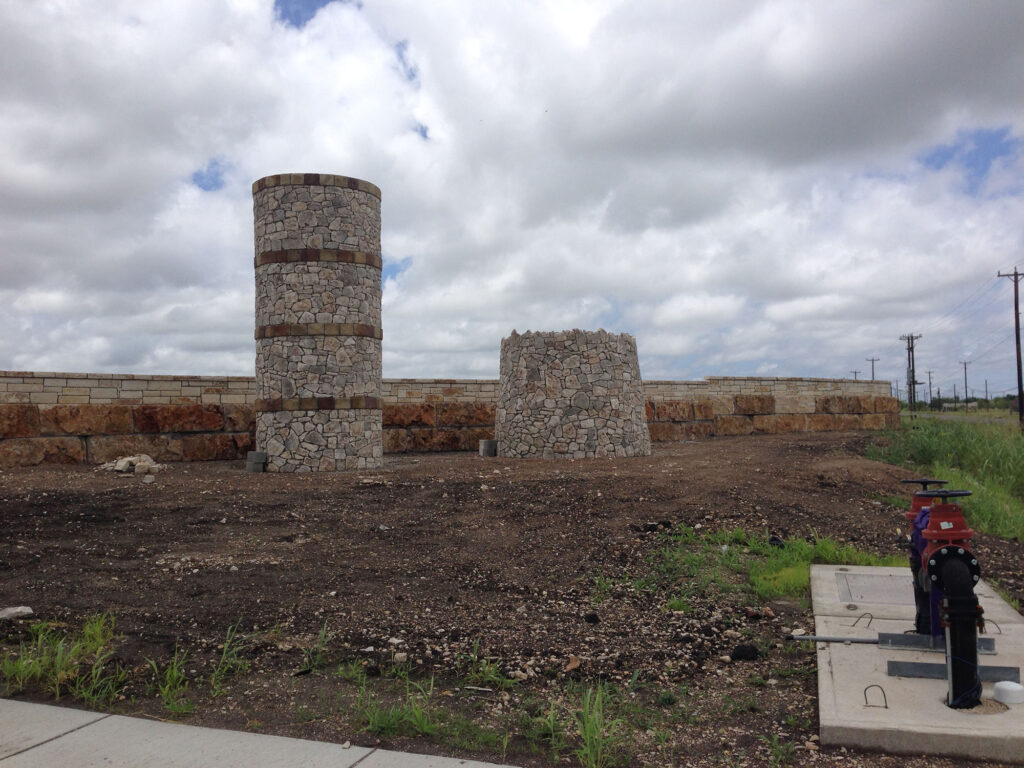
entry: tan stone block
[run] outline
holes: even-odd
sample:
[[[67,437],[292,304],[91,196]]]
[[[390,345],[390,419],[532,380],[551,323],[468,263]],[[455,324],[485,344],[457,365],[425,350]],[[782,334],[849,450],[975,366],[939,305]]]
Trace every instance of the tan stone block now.
[[[433,426],[435,422],[435,404],[421,402],[414,404],[383,404],[382,412],[383,426],[388,427],[423,426]]]
[[[899,414],[901,407],[900,401],[896,398],[885,396],[876,396],[874,399],[874,412],[884,414]]]
[[[87,454],[89,463],[103,463],[123,457],[144,453],[149,455],[158,461],[178,461],[182,459],[183,450],[182,439],[165,435],[123,435],[121,436],[93,436],[86,438]]]
[[[142,405],[132,407],[135,431],[139,433],[160,433],[218,431],[224,429],[224,419],[220,406],[212,405]]]
[[[742,394],[734,396],[734,411],[736,414],[753,415],[762,415],[773,414],[775,411],[775,401],[774,396],[761,394]]]
[[[714,435],[744,435],[753,433],[753,422],[751,416],[741,415],[724,415],[714,417]]]
[[[398,428],[385,428],[382,433],[383,449],[384,453],[402,453],[410,451],[412,447],[412,441],[409,430]]]
[[[806,416],[802,414],[774,414],[772,415],[754,415],[753,420],[754,432],[770,434],[806,431]]]
[[[436,406],[437,425],[442,426],[493,426],[495,422],[495,406],[487,403],[441,403]]]
[[[712,404],[713,412],[714,416],[721,416],[733,414],[735,405],[734,400],[734,395],[714,395],[709,398]]]
[[[59,405],[49,408],[40,408],[40,433],[48,435],[76,435],[127,434],[133,431],[131,407],[126,405],[106,405],[87,404],[83,405]]]
[[[880,430],[885,429],[885,422],[886,414],[880,413],[874,413],[870,414],[864,414],[861,418],[861,429]]]
[[[898,429],[901,424],[901,413],[885,413],[885,423],[887,429]]]
[[[831,431],[835,429],[835,415],[824,413],[807,414],[807,430],[812,432],[825,431]]]
[[[839,431],[852,431],[862,429],[862,416],[855,414],[840,414],[835,416],[835,429]]]
[[[698,421],[711,421],[714,417],[714,404],[712,400],[708,399],[701,399],[693,402],[694,414],[694,419]]]
[[[693,420],[694,414],[693,403],[689,401],[675,400],[670,400],[655,403],[656,421],[682,422]]]
[[[0,439],[22,438],[37,437],[40,433],[39,407],[29,404],[0,404]]]
[[[245,404],[226,404],[221,408],[224,419],[224,430],[230,432],[252,432],[255,427],[256,414],[254,409],[251,405]]]
[[[412,450],[416,452],[430,452],[455,451],[459,449],[459,436],[457,430],[451,429],[422,428],[410,430],[413,443]]]
[[[190,461],[236,460],[244,457],[251,444],[251,436],[247,433],[236,434],[222,433],[185,435],[182,439],[182,460]]]
[[[778,414],[801,414],[814,413],[816,409],[816,400],[813,394],[786,394],[775,396],[775,412]]]
[[[75,437],[48,437],[44,438],[19,438],[0,441],[0,467],[7,468],[22,466],[32,466],[44,463],[66,464],[83,462],[85,458],[85,447],[82,439]]]
[[[674,442],[681,441],[684,437],[683,425],[678,423],[664,422],[653,422],[648,425],[651,442]]]
[[[684,439],[689,440],[708,438],[713,434],[713,421],[699,421],[682,424],[683,435]]]

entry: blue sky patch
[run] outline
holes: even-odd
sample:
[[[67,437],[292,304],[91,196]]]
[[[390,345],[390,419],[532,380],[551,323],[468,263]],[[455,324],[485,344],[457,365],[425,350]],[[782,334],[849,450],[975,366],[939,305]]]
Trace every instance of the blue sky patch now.
[[[286,24],[300,29],[315,16],[318,10],[335,0],[274,0],[274,6],[276,17]],[[350,0],[336,0],[343,3],[353,4],[357,8],[362,9],[362,2]]]
[[[394,47],[400,70],[405,79],[411,82],[415,82],[418,77],[418,69],[409,59],[407,55],[408,45],[408,40],[403,40],[395,44]]]
[[[204,191],[216,191],[220,189],[224,186],[223,175],[228,166],[216,157],[209,161],[205,167],[194,172],[191,177],[191,182]]]
[[[1020,152],[1024,142],[1011,134],[1011,128],[1007,126],[1002,128],[984,129],[958,132],[957,139],[952,144],[935,146],[921,157],[921,161],[926,167],[941,171],[952,163],[962,168],[969,193],[976,194],[984,181],[994,161]]]
[[[390,260],[385,260],[382,271],[382,280],[392,279],[408,269],[412,263],[412,257],[406,257],[398,261]]]

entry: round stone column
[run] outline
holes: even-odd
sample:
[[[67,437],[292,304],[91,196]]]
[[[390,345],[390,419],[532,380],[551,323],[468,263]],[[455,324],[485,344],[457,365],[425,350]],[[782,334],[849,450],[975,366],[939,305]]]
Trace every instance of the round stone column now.
[[[257,448],[267,453],[267,470],[282,472],[329,471],[382,467],[381,358],[381,309],[380,190],[373,184],[349,177],[321,174],[280,174],[260,179],[253,184],[255,252],[256,380],[258,391],[256,433]]]
[[[610,334],[604,331],[573,331],[513,333],[501,342],[499,391],[495,428],[499,456],[513,458],[575,458],[647,456],[652,453],[635,339],[630,334]]]

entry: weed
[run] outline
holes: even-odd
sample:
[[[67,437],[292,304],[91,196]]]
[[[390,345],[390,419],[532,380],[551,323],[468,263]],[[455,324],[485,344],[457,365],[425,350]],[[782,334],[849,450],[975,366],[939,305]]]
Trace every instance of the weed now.
[[[115,697],[123,685],[125,676],[119,668],[109,674],[104,670],[113,652],[109,648],[114,636],[113,618],[105,614],[87,618],[79,634],[70,635],[43,621],[29,626],[29,641],[20,643],[17,653],[6,652],[0,661],[0,685],[7,695],[20,692],[32,685],[38,685],[56,699],[69,692],[90,706],[99,706]]]
[[[339,664],[336,672],[339,677],[360,687],[365,687],[367,679],[367,675],[364,663],[359,660],[352,660],[346,663]]]
[[[599,683],[595,688],[588,688],[584,691],[580,709],[574,714],[581,742],[575,752],[583,768],[604,768],[618,764],[620,756],[621,740],[618,733],[622,725],[620,720],[607,720],[605,713],[607,697],[604,685]]]
[[[754,713],[763,711],[762,707],[755,696],[751,695],[738,699],[727,694],[723,699],[726,709],[729,714],[736,715],[748,713]]]
[[[188,714],[194,711],[195,705],[184,697],[189,685],[184,670],[184,665],[187,658],[187,652],[180,651],[176,645],[173,656],[161,673],[158,663],[151,659],[145,659],[153,673],[154,678],[151,688],[162,700],[165,708],[173,714]]]
[[[220,696],[224,691],[224,682],[226,677],[249,670],[249,662],[238,656],[245,646],[246,638],[237,636],[239,623],[236,623],[228,628],[223,645],[221,647],[221,655],[210,677],[211,692],[214,697]]]
[[[557,762],[561,752],[566,746],[566,732],[557,711],[556,706],[552,702],[546,712],[533,718],[529,723],[524,735],[531,740],[540,740],[546,742],[553,762]]]
[[[769,747],[769,766],[772,768],[782,768],[791,764],[795,753],[795,746],[792,742],[784,741],[780,741],[779,736],[773,733],[770,737],[762,736],[758,737]]]
[[[479,650],[479,642],[473,645],[473,651],[468,657],[464,657],[468,665],[466,680],[471,685],[501,689],[507,689],[517,684],[516,680],[508,678],[501,673],[497,662],[480,655]]]
[[[326,620],[318,633],[317,638],[311,646],[302,649],[303,655],[303,660],[297,673],[304,674],[324,668],[327,662],[326,657],[326,649],[327,645],[333,638],[333,634],[327,632],[327,623]]]
[[[591,599],[593,603],[600,604],[604,602],[609,598],[611,589],[611,583],[600,570],[597,575],[593,578],[593,588],[591,594]]]
[[[800,717],[791,713],[787,713],[783,718],[783,724],[789,727],[804,730],[809,729],[811,725],[810,719],[805,717]]]

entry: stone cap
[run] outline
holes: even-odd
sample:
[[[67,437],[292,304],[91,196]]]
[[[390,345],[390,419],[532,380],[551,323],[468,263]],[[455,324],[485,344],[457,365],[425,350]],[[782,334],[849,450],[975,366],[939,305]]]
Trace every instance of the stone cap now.
[[[253,183],[252,190],[253,194],[270,187],[289,185],[322,186],[333,186],[362,191],[381,199],[381,191],[379,187],[367,181],[352,177],[329,174],[305,173],[292,173],[271,175],[259,179]]]

